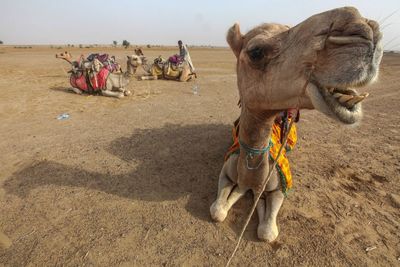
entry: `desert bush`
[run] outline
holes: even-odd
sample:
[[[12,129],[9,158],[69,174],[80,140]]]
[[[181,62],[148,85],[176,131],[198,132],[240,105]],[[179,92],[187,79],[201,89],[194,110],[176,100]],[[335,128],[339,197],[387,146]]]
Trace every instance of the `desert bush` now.
[[[122,44],[123,48],[124,46],[126,50],[130,45],[130,44],[127,40],[123,40]]]

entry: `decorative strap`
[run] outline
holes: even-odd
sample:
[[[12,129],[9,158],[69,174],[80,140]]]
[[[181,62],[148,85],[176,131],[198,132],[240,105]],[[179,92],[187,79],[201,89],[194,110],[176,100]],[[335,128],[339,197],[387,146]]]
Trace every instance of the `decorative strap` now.
[[[255,170],[259,168],[264,159],[264,154],[269,152],[270,149],[272,145],[273,145],[271,141],[269,142],[268,146],[264,147],[260,149],[251,147],[244,143],[239,139],[239,143],[241,147],[242,148],[243,148],[246,153],[246,166],[248,170]],[[255,155],[262,155],[262,158],[259,163],[255,167],[251,167],[249,164],[249,159],[253,159]]]

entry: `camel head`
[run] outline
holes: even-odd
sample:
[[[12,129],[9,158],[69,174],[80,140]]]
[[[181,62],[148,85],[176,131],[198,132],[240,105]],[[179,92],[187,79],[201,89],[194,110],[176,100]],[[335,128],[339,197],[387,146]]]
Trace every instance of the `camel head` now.
[[[127,55],[128,62],[132,67],[136,67],[136,68],[142,65],[143,64],[142,62],[142,58],[140,56],[134,55],[129,55],[128,57]]]
[[[69,63],[71,64],[71,70],[67,72],[76,75],[80,75],[82,74],[82,70],[79,62],[75,61],[72,60],[72,56],[69,52],[65,51],[55,55],[56,58],[59,58],[65,60]]]
[[[142,65],[143,64],[141,56],[133,55],[129,55],[131,56],[127,56],[127,70],[129,74],[135,74],[138,67]]]
[[[314,15],[293,28],[278,24],[264,24],[253,29],[243,36],[237,23],[228,31],[227,40],[237,59],[237,71],[239,92],[243,108],[256,111],[271,110],[283,110],[296,107],[310,109],[314,108],[327,115],[339,121],[349,124],[358,122],[362,116],[361,102],[368,94],[360,94],[355,89],[365,86],[376,79],[382,55],[381,34],[377,22],[362,17],[356,8],[344,7]]]
[[[137,48],[135,49],[134,50],[135,54],[138,56],[144,56],[143,52],[141,48]]]
[[[64,59],[65,60],[69,63],[72,64],[72,55],[68,52],[66,51],[55,55],[56,58]]]

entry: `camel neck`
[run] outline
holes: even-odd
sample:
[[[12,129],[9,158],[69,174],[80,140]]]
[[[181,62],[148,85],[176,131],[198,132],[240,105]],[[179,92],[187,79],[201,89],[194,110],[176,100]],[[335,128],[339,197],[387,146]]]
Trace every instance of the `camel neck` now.
[[[146,72],[150,73],[151,71],[152,64],[149,64],[148,62],[144,62],[146,63],[142,64],[142,66],[145,72]]]
[[[126,74],[127,76],[131,76],[135,74],[136,70],[136,67],[133,67],[130,63],[128,59],[127,64],[127,69]]]
[[[240,124],[239,137],[240,141],[250,147],[260,149],[268,145],[272,126],[276,116],[279,111],[259,111],[249,110],[243,107],[242,108],[240,119]]]

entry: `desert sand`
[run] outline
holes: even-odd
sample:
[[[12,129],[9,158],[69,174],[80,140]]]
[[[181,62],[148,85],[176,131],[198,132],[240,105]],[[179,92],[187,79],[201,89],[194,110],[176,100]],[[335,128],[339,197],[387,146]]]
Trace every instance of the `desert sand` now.
[[[182,83],[171,81],[132,81],[128,88],[135,94],[122,100],[100,96],[77,95],[69,92],[68,64],[55,58],[54,54],[63,51],[44,46],[27,49],[0,46],[0,162],[0,266],[223,266],[230,255],[252,202],[250,193],[236,204],[223,223],[214,223],[209,216],[209,207],[216,197],[218,176],[225,153],[231,142],[231,124],[239,115],[234,56],[228,48],[191,48],[191,55],[199,76],[195,82]],[[360,91],[371,93],[364,103],[364,120],[356,127],[342,126],[315,111],[303,110],[298,127],[299,143],[289,156],[294,180],[294,188],[285,201],[278,218],[280,234],[276,242],[269,244],[256,239],[256,214],[252,220],[232,265],[239,266],[399,266],[400,254],[400,55],[385,53],[378,82]],[[115,56],[125,69],[126,56],[133,53],[133,49],[99,47],[88,49],[73,48],[70,52],[75,56],[92,52],[106,52]],[[166,57],[178,51],[170,48],[144,48],[145,54],[151,58],[161,55]],[[71,116],[64,121],[55,118],[63,112]],[[192,93],[194,85],[200,88],[199,94]]]

